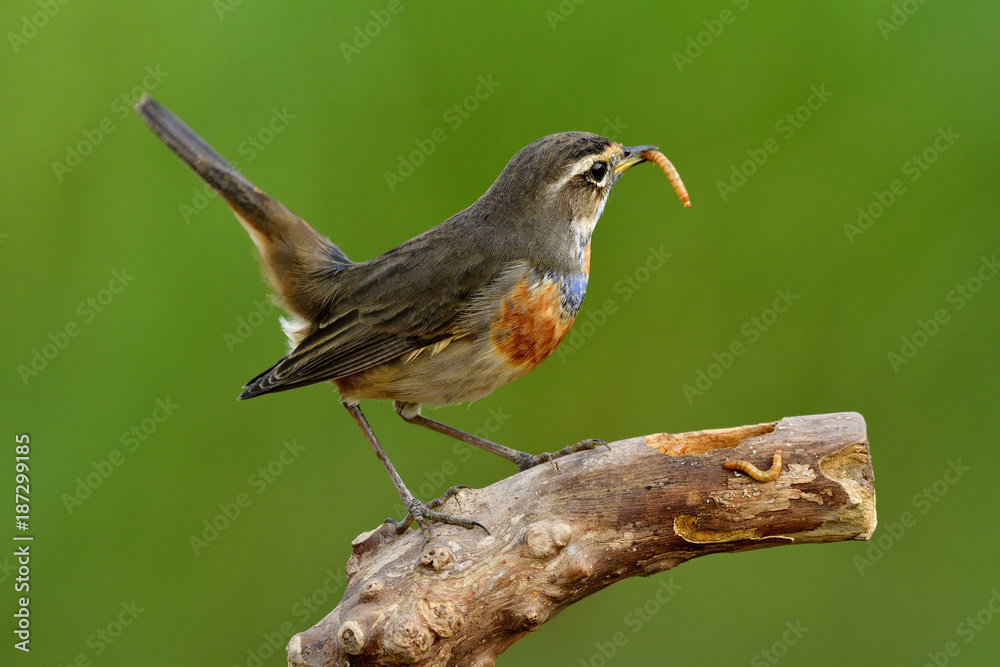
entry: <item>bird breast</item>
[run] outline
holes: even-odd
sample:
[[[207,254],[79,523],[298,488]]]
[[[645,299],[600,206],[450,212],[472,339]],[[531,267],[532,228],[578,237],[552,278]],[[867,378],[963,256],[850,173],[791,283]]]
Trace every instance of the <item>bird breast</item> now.
[[[587,274],[581,273],[565,275],[549,271],[538,278],[525,277],[518,281],[502,301],[500,308],[491,325],[490,334],[491,343],[508,364],[528,371],[537,366],[553,352],[568,332],[583,301],[588,281]]]

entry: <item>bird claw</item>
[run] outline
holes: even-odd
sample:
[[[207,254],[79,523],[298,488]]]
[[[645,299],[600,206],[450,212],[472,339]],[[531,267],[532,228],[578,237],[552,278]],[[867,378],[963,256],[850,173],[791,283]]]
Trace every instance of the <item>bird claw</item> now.
[[[415,520],[425,535],[429,535],[430,527],[428,522],[435,522],[458,526],[468,529],[472,529],[476,527],[482,528],[489,535],[489,530],[479,522],[470,519],[466,519],[435,511],[433,508],[441,505],[463,488],[469,487],[460,485],[451,488],[439,498],[425,504],[413,497],[409,498],[405,503],[409,514],[400,522],[390,518],[386,520],[393,524],[398,535],[403,535]]]
[[[515,462],[520,473],[542,463],[551,462],[556,470],[558,470],[558,465],[555,460],[565,456],[583,451],[590,450],[602,445],[606,447],[610,450],[610,446],[604,441],[600,439],[587,439],[561,449],[556,452],[552,453],[545,452],[538,455],[532,455],[525,453]]]
[[[458,494],[462,490],[472,488],[467,485],[454,485],[438,498],[426,503],[425,506],[430,509],[435,509],[441,506],[450,499]],[[461,505],[459,502],[459,506],[461,510]]]

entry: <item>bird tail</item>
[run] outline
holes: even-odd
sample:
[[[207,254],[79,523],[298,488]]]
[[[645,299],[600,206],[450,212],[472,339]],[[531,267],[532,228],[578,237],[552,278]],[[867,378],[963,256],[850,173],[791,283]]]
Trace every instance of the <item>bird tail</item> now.
[[[309,322],[318,321],[329,304],[329,295],[321,282],[352,263],[340,249],[279,202],[257,188],[175,115],[148,95],[144,95],[134,109],[161,140],[226,201],[248,233],[260,252],[264,268],[272,287],[282,300],[286,309]]]

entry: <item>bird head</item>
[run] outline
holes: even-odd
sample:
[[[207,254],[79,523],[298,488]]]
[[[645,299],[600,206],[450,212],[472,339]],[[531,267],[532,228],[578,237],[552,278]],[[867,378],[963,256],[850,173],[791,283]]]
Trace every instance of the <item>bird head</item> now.
[[[649,145],[628,147],[599,135],[583,132],[564,132],[543,137],[523,148],[511,159],[493,184],[479,202],[492,213],[505,217],[504,223],[509,225],[518,223],[556,225],[568,223],[575,235],[589,239],[614,185],[627,169],[646,160],[641,154],[657,147]]]

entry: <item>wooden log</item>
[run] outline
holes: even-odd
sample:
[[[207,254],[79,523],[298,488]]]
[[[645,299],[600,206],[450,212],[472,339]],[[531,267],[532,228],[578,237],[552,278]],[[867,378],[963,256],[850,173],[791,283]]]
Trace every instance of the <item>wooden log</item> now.
[[[865,422],[857,412],[785,418],[773,423],[676,434],[657,434],[620,441],[527,470],[482,489],[462,489],[441,511],[478,520],[490,531],[435,524],[428,535],[416,529],[398,537],[388,523],[355,539],[347,568],[348,583],[341,603],[314,627],[293,637],[287,648],[289,666],[316,667],[387,665],[490,667],[505,649],[570,605],[626,577],[655,574],[702,555],[792,544],[868,539],[876,525],[875,497]],[[780,447],[784,464],[775,482],[757,482],[743,473],[723,469],[726,459],[744,459],[765,471]]]

